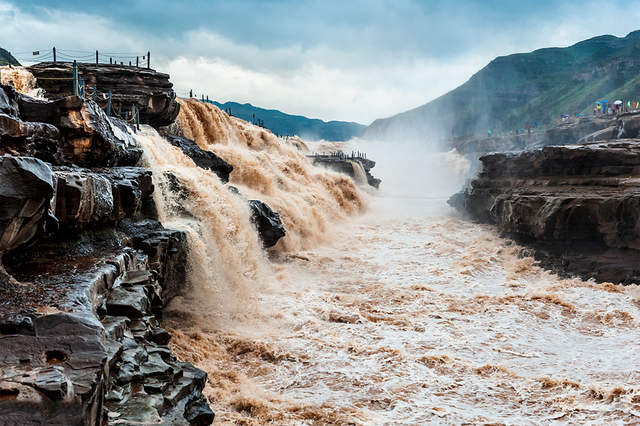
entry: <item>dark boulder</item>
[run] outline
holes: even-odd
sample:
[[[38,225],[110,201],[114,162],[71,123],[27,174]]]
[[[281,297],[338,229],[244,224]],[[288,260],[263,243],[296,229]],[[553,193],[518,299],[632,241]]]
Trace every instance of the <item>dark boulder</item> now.
[[[213,423],[215,416],[214,412],[211,409],[204,395],[199,394],[191,399],[187,403],[185,407],[184,417],[188,421],[190,425],[197,426],[206,426]]]
[[[50,168],[45,162],[32,158],[2,156],[0,160],[0,252],[9,251],[43,236],[48,232],[54,231],[57,226],[57,220],[49,214],[50,201],[54,193],[54,177]]]
[[[286,232],[278,213],[274,211],[264,202],[257,200],[249,200],[249,204],[251,213],[251,218],[265,247],[271,247],[275,245],[279,239],[285,236]]]
[[[0,84],[0,112],[14,117],[19,118],[19,108],[18,104],[16,100],[16,93],[15,89],[11,86],[5,85]]]
[[[197,166],[215,173],[223,183],[228,183],[230,174],[233,170],[233,166],[232,166],[212,152],[200,148],[195,141],[184,137],[171,135],[165,135],[165,137],[172,145],[180,148],[185,155],[192,159]]]

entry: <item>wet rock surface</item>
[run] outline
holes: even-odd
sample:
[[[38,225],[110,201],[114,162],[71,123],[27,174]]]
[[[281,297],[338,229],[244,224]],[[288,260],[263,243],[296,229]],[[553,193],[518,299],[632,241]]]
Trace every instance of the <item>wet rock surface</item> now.
[[[27,157],[18,157],[2,156],[0,160],[0,253],[14,249],[57,229],[57,220],[50,216],[49,209],[51,199],[54,193],[54,178],[50,166],[39,160]]]
[[[202,402],[201,393],[206,381],[206,373],[176,359],[166,345],[172,336],[158,325],[162,314],[164,285],[173,293],[184,290],[184,276],[178,277],[156,271],[151,266],[171,267],[174,262],[184,262],[183,255],[175,246],[187,240],[180,232],[163,229],[157,222],[146,234],[142,225],[133,223],[121,228],[85,231],[73,238],[41,243],[37,246],[14,251],[3,258],[6,268],[17,288],[6,297],[0,307],[0,389],[11,397],[0,401],[0,419],[4,414],[29,424],[36,421],[46,424],[113,424],[124,421],[133,422],[159,421],[174,407],[192,400]],[[59,408],[52,417],[45,417],[50,404],[58,404]],[[127,229],[138,229],[135,239],[123,232]],[[151,241],[156,258],[145,254]],[[183,407],[182,416],[185,425],[187,413]],[[133,247],[121,247],[124,240]]]
[[[484,166],[483,172],[471,183],[471,187],[453,197],[449,203],[477,219],[497,224],[501,231],[521,242],[535,248],[535,256],[543,265],[557,272],[579,275],[586,278],[625,284],[640,283],[640,139],[621,139],[581,145],[549,146],[539,150],[516,153],[490,154],[480,158]]]
[[[179,106],[168,75],[151,69],[113,64],[101,64],[97,68],[94,64],[78,63],[78,73],[85,81],[87,94],[91,92],[95,86],[100,93],[112,92],[112,106],[113,116],[119,109],[122,115],[134,106],[140,110],[140,122],[157,128],[161,126],[168,126],[175,120],[179,112]],[[47,99],[58,99],[73,96],[73,88],[68,79],[72,77],[72,63],[60,63],[42,62],[27,69],[36,77],[39,86],[44,89]],[[107,102],[104,96],[97,96],[96,100],[103,109]]]
[[[184,137],[166,134],[165,135],[166,139],[174,146],[179,147],[185,155],[192,159],[197,166],[204,169],[213,171],[220,179],[224,183],[228,183],[230,174],[233,170],[233,166],[232,166],[212,152],[201,149],[193,140]]]
[[[22,120],[49,124],[56,127],[60,132],[60,141],[53,162],[59,165],[75,165],[86,167],[135,166],[143,152],[129,134],[132,130],[123,122],[115,118],[109,118],[103,110],[96,102],[75,96],[67,97],[52,101],[36,99],[23,95],[19,95],[18,103]]]
[[[130,126],[120,121],[108,118],[96,104],[73,97],[50,102],[28,98],[5,89],[0,91],[0,153],[9,153],[0,157],[0,363],[0,424],[22,425],[189,424],[210,424],[214,417],[202,393],[207,373],[176,359],[167,346],[172,335],[159,326],[164,306],[175,296],[186,290],[187,240],[185,232],[165,228],[157,220],[151,172],[141,167],[114,167],[137,162],[141,151],[132,142]],[[46,125],[27,120],[49,121]],[[42,133],[28,133],[39,128]]]
[[[0,85],[0,154],[19,155],[34,157],[50,162],[54,161],[60,139],[60,131],[55,126],[41,122],[23,121],[20,116],[20,112],[18,103],[22,96],[15,91],[11,86]]]
[[[285,236],[286,232],[278,213],[274,211],[264,202],[257,200],[249,200],[249,205],[251,213],[251,218],[265,247],[271,247],[275,245],[279,239]]]

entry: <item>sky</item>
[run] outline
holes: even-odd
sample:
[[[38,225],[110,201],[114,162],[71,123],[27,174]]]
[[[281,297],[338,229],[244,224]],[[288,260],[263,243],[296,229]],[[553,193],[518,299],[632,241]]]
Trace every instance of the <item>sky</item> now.
[[[595,36],[607,34],[623,37],[640,27],[640,0],[609,1],[515,0],[229,0],[222,1],[134,0],[121,1],[58,0],[0,0],[0,45],[22,60],[32,59],[31,51],[47,52],[54,47],[64,55],[81,57],[96,51],[134,56],[151,51],[151,68],[169,74],[179,96],[187,96],[189,91],[222,102],[233,101],[323,120],[355,121],[367,125],[376,119],[390,116],[422,105],[459,86],[496,57],[548,47],[564,47]]]

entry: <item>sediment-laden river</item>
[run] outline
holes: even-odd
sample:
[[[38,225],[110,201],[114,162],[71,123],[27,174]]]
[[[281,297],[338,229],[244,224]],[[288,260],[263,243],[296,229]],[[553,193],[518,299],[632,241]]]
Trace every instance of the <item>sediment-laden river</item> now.
[[[236,166],[231,183],[250,196],[262,199],[280,212],[290,234],[266,255],[246,224],[248,215],[238,198],[152,134],[143,135],[146,158],[161,188],[165,172],[175,174],[190,195],[185,199],[159,198],[161,219],[168,225],[188,229],[192,244],[190,292],[170,303],[164,325],[173,333],[172,348],[180,357],[209,372],[209,382],[205,391],[216,414],[216,424],[259,425],[603,425],[640,424],[640,306],[638,289],[557,277],[537,267],[525,250],[499,237],[492,227],[462,220],[446,203],[447,196],[462,185],[469,164],[453,153],[400,152],[392,146],[377,152],[373,144],[368,156],[379,161],[374,173],[383,180],[381,192],[369,195],[331,174],[318,174],[290,147],[247,128],[232,130],[235,124],[212,107],[183,102],[185,133]],[[176,214],[176,205],[191,215]]]

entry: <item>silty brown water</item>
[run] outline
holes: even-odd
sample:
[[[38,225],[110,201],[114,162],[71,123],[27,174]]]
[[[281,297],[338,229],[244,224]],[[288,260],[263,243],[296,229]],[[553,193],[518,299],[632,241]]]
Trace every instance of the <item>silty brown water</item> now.
[[[228,117],[213,106],[185,100],[180,120],[185,134],[237,167],[230,180],[251,198],[261,198],[281,213],[290,234],[265,257],[248,222],[247,208],[210,174],[199,171],[187,159],[148,130],[144,147],[155,176],[168,169],[178,176],[190,195],[180,201],[166,189],[159,199],[166,224],[189,229],[191,241],[192,291],[171,303],[165,324],[173,332],[172,348],[181,358],[192,362],[210,373],[206,392],[217,415],[216,424],[347,425],[529,425],[640,424],[638,290],[605,284],[561,279],[537,267],[521,248],[499,237],[491,227],[460,220],[437,191],[410,191],[392,183],[403,178],[380,175],[390,186],[371,199],[339,176],[312,168],[296,148],[251,125]],[[438,176],[426,176],[425,181],[443,180],[461,186],[466,162],[452,153],[424,154],[429,169],[438,169]],[[415,167],[401,172],[415,181]],[[191,213],[189,219],[178,213],[177,205]]]

